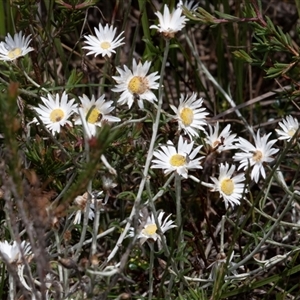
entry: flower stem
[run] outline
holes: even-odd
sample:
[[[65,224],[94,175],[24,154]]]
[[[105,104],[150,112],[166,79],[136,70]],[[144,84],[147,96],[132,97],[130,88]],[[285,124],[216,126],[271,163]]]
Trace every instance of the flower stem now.
[[[83,223],[80,240],[79,242],[79,246],[76,251],[74,256],[74,260],[77,261],[79,258],[82,248],[83,243],[85,239],[87,230],[91,200],[92,184],[92,180],[88,181],[87,190],[88,196],[87,200]],[[86,155],[86,163],[89,163],[90,159],[90,151],[89,144],[88,142],[91,137],[91,134],[88,128],[87,123],[83,114],[81,110],[78,110],[83,125],[84,139],[84,143]]]
[[[92,200],[94,201],[95,214],[93,226],[93,234],[91,248],[90,260],[92,263],[93,258],[97,251],[97,236],[99,228],[100,218],[100,203],[98,203],[98,201],[96,198]]]
[[[176,223],[178,227],[179,230],[178,245],[182,245],[181,244],[183,240],[182,230],[182,226],[181,207],[181,179],[180,175],[176,173],[175,176],[175,184],[176,202]]]
[[[37,83],[26,73],[24,69],[23,68],[23,73],[25,76],[33,85],[42,90],[48,94],[49,92],[49,91]]]
[[[178,240],[177,245],[179,246],[179,250],[182,245],[183,245],[184,239],[182,225],[182,218],[181,213],[182,215],[181,206],[181,177],[180,175],[176,173],[175,176],[175,186],[176,206],[176,224],[178,228],[179,231],[178,236]],[[181,260],[179,262],[179,270],[184,271],[184,262],[185,261]],[[183,289],[183,285],[181,281],[180,286],[180,291],[182,294]]]
[[[287,211],[291,209],[291,204],[293,203],[295,196],[298,197],[300,196],[300,192],[294,192],[290,197],[285,207],[277,218],[273,225],[270,227],[268,232],[264,234],[264,236],[252,252],[245,257],[240,261],[232,266],[229,270],[231,272],[238,269],[239,267],[243,265],[251,259],[252,259],[254,255],[260,251],[262,246],[266,241],[273,232],[274,234],[274,230],[278,225],[281,220],[285,215]],[[290,195],[286,194],[284,198],[284,200]]]
[[[13,275],[9,273],[9,298],[10,300],[14,300],[15,298],[15,288],[14,279]]]
[[[188,44],[197,62],[197,63],[203,72],[207,77],[224,97],[229,104],[230,104],[232,108],[235,108],[235,112],[238,118],[243,122],[245,126],[252,136],[253,137],[255,137],[253,129],[248,123],[239,110],[236,105],[234,101],[225,91],[211,74],[207,68],[205,66],[200,59],[200,58],[196,49],[192,43],[191,39],[190,39],[188,34],[186,34],[185,37]]]
[[[194,181],[201,184],[202,185],[209,188],[213,189],[214,187],[214,185],[213,184],[202,181],[199,180],[199,179],[192,175],[187,176]]]
[[[166,45],[164,51],[164,55],[160,73],[159,90],[158,89],[159,94],[158,101],[156,117],[155,122],[153,125],[153,131],[148,153],[145,165],[143,172],[143,177],[141,181],[137,195],[135,200],[135,204],[132,209],[124,230],[121,234],[114,248],[106,260],[109,261],[114,257],[118,250],[130,227],[132,220],[139,208],[141,200],[142,193],[144,190],[145,184],[147,179],[154,148],[157,136],[159,126],[161,111],[163,100],[163,80],[169,49],[169,40],[166,40]]]
[[[166,257],[170,257],[170,252],[168,247],[166,243],[165,237],[161,229],[160,223],[158,220],[157,212],[154,203],[154,199],[156,199],[158,194],[156,196],[152,197],[151,192],[149,179],[147,179],[146,182],[146,188],[148,193],[149,199],[148,203],[155,220],[156,225],[158,229],[158,233],[160,234],[161,240],[160,239],[161,246],[159,246],[159,250],[163,249],[164,252]],[[171,277],[169,283],[170,290],[172,290],[172,288],[174,281],[174,276],[178,277],[179,275],[178,269],[175,260],[171,257],[170,261],[172,268]],[[183,278],[182,282],[187,286],[188,286],[187,281]],[[170,176],[172,178],[174,177],[174,173]],[[169,185],[170,179],[170,178],[169,179],[166,183],[168,183]],[[170,271],[166,269],[166,273]],[[164,187],[167,185],[165,183]]]
[[[221,224],[221,229],[220,244],[220,251],[219,251],[220,253],[224,253],[224,236],[225,226],[226,216],[223,215],[222,217]]]
[[[151,241],[148,244],[150,248],[150,254],[149,271],[149,291],[148,300],[150,300],[152,299],[153,291],[153,277],[154,259],[154,251],[153,242],[152,244]]]

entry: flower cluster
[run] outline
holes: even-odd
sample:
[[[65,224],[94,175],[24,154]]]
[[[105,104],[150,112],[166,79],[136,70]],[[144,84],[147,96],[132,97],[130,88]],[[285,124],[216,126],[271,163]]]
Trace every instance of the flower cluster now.
[[[258,183],[260,176],[266,179],[265,164],[270,163],[274,160],[274,155],[280,150],[273,147],[278,139],[269,140],[271,133],[261,136],[259,129],[254,139],[254,145],[242,137],[237,138],[236,134],[232,134],[230,128],[230,123],[219,133],[219,122],[213,127],[208,124],[209,134],[203,127],[206,123],[205,117],[207,114],[203,108],[199,113],[203,100],[199,98],[198,105],[187,105],[187,103],[195,103],[194,95],[189,99],[183,102],[183,97],[180,98],[179,108],[171,107],[176,114],[174,118],[178,121],[179,129],[183,129],[189,138],[197,138],[198,134],[192,126],[198,129],[203,130],[206,136],[205,141],[211,152],[219,153],[225,151],[236,150],[239,151],[232,156],[233,161],[239,162],[237,169],[245,172],[252,168],[250,178]],[[166,175],[174,171],[183,177],[188,179],[188,170],[203,169],[200,160],[205,162],[205,157],[195,158],[202,146],[202,144],[192,151],[195,140],[189,143],[180,135],[177,151],[172,141],[168,141],[166,145],[160,145],[161,150],[154,151],[154,156],[152,168],[163,168]],[[219,165],[219,178],[211,176],[211,180],[215,183],[213,185],[205,184],[212,187],[212,191],[218,191],[225,202],[225,207],[239,205],[242,197],[247,190],[245,173],[235,174],[236,170],[236,165],[230,165],[226,162]],[[198,126],[193,125],[193,122],[186,122],[187,119],[192,120],[197,115]],[[297,131],[294,119],[293,127],[294,133]]]
[[[219,165],[218,176],[211,176],[212,184],[207,183],[206,186],[210,186],[212,191],[218,191],[225,202],[225,207],[238,205],[242,196],[247,190],[246,183],[246,172],[250,170],[250,178],[257,183],[261,177],[266,178],[265,164],[273,161],[278,149],[273,147],[277,139],[269,140],[271,133],[261,136],[259,129],[254,139],[254,145],[245,139],[231,132],[231,125],[227,124],[221,131],[219,122],[213,125],[209,124],[207,118],[209,114],[204,106],[204,100],[195,93],[188,95],[181,94],[178,105],[171,104],[170,108],[174,113],[173,119],[178,122],[178,130],[180,134],[177,147],[170,139],[166,144],[161,144],[158,149],[153,152],[152,169],[163,169],[165,175],[175,172],[187,180],[190,172],[202,170],[205,157],[199,153],[204,145],[209,152],[219,154],[223,152],[237,151],[232,157],[232,165],[226,162]],[[121,122],[121,119],[111,114],[115,108],[111,100],[107,101],[104,94],[97,99],[93,94],[90,98],[86,95],[78,96],[80,103],[76,102],[74,97],[64,91],[61,95],[57,94],[53,95],[49,94],[41,97],[41,104],[33,108],[38,115],[32,121],[37,124],[41,122],[53,135],[60,132],[62,127],[83,126],[89,137],[97,135],[97,127],[101,127],[105,123]],[[144,100],[151,104],[158,101],[155,92],[159,87],[160,76],[157,71],[151,72],[151,61],[140,62],[132,59],[132,68],[125,66],[116,68],[118,75],[112,77],[117,84],[110,90],[120,94],[117,102],[121,105],[126,104],[130,110],[136,101],[139,108],[144,110]],[[110,25],[99,24],[94,30],[96,35],[86,35],[83,49],[88,49],[87,55],[101,56],[109,59],[124,42],[123,32],[116,36],[117,29]],[[155,29],[167,39],[173,38],[186,25],[187,19],[183,14],[183,8],[193,11],[198,7],[192,2],[184,2],[180,1],[176,9],[171,11],[167,5],[163,5],[163,13],[156,12],[159,21],[157,25],[151,25],[150,28]],[[0,60],[13,60],[25,55],[34,49],[28,46],[31,41],[30,36],[24,37],[21,31],[12,38],[9,34],[0,45]],[[293,135],[298,131],[299,126],[298,121],[291,116],[287,116],[286,120],[278,124],[282,129],[276,129],[280,139],[290,140]],[[199,144],[199,137],[204,133],[203,144]],[[77,212],[76,224],[80,218]],[[237,168],[233,163],[238,162]],[[243,171],[239,175],[236,171]]]
[[[193,139],[190,143],[181,136],[179,138],[177,150],[172,141],[168,141],[166,145],[161,145],[160,148],[153,153],[152,168],[155,169],[159,168],[164,170],[164,174],[169,174],[174,171],[183,177],[188,179],[188,172],[194,170],[203,168],[200,161],[205,161],[204,155],[196,159],[195,158],[203,145],[198,146],[192,151],[193,146],[199,135],[200,131],[204,131],[206,148],[212,153],[218,153],[235,150],[236,152],[232,157],[232,162],[239,162],[238,166],[220,163],[219,168],[219,177],[210,177],[214,184],[206,184],[206,186],[210,186],[212,191],[218,191],[225,203],[225,207],[239,205],[242,197],[247,190],[246,181],[246,172],[250,171],[250,178],[258,184],[260,177],[266,178],[265,165],[274,161],[274,157],[279,150],[273,147],[277,139],[269,140],[272,133],[261,135],[259,129],[254,138],[254,145],[242,137],[238,137],[230,131],[231,125],[229,124],[220,132],[220,126],[218,121],[214,126],[207,124],[206,117],[208,114],[203,106],[203,99],[197,99],[196,94],[193,94],[189,97],[180,96],[178,107],[170,105],[175,114],[174,119],[177,120],[179,130],[189,137],[185,139]],[[279,124],[282,130],[276,129],[280,139],[290,140],[294,134],[298,131],[299,126],[298,121],[291,116],[289,116]],[[243,170],[244,173],[235,174],[238,170]],[[208,131],[205,130],[207,125]]]
[[[64,91],[62,95],[56,94],[55,97],[50,94],[47,95],[47,98],[41,97],[43,104],[39,104],[39,106],[34,108],[43,124],[54,134],[60,132],[62,127],[66,125],[72,127],[73,125],[69,118],[75,113],[77,116],[80,110],[86,119],[90,133],[90,135],[96,135],[96,126],[101,127],[104,122],[119,122],[120,119],[108,114],[115,108],[111,105],[113,101],[105,101],[105,95],[102,96],[96,100],[94,96],[90,99],[85,95],[79,98],[81,102],[81,106],[79,106],[75,103],[75,99],[68,100],[69,96]],[[76,125],[81,125],[82,121],[78,115],[74,123]],[[34,118],[33,122],[39,124],[39,119]]]
[[[51,93],[36,83],[41,93],[36,104],[30,106],[30,119],[23,118],[40,132],[47,131],[50,143],[62,140],[69,134],[75,156],[67,162],[80,167],[94,163],[91,153],[95,148],[90,147],[101,127],[107,124],[112,126],[126,118],[126,114],[130,109],[130,116],[126,123],[116,126],[113,130],[126,125],[130,122],[140,123],[142,119],[133,120],[134,116],[144,114],[149,122],[153,121],[153,135],[148,151],[139,156],[138,164],[147,155],[143,176],[135,187],[140,189],[131,205],[132,213],[127,220],[123,235],[139,241],[141,245],[158,245],[160,251],[172,229],[177,228],[178,241],[183,230],[180,206],[182,200],[180,192],[184,189],[189,190],[190,179],[198,187],[203,186],[208,195],[216,195],[217,200],[231,213],[243,200],[250,198],[251,186],[260,186],[274,171],[270,172],[282,145],[294,146],[299,135],[299,121],[290,114],[281,120],[274,132],[267,132],[263,127],[248,135],[243,133],[243,137],[234,133],[232,124],[227,124],[225,120],[210,118],[211,112],[206,100],[193,90],[188,93],[181,93],[174,97],[172,104],[164,100],[166,91],[163,73],[156,70],[156,64],[149,60],[154,56],[141,57],[141,59],[131,58],[127,65],[117,66],[113,64],[113,58],[126,42],[124,31],[118,33],[118,28],[108,24],[100,24],[93,29],[94,34],[85,34],[80,42],[86,61],[90,60],[95,63],[102,59],[112,72],[104,81],[105,88],[96,94],[95,90],[80,90],[80,85],[70,88],[69,84],[57,93]],[[66,209],[64,216],[67,230],[66,237],[73,230],[82,234],[80,241],[81,246],[91,243],[92,258],[97,257],[97,247],[99,231],[103,232],[99,221],[100,211],[105,208],[117,185],[111,177],[102,177],[103,192],[92,192],[91,188],[101,176],[102,168],[91,175],[87,172],[88,192],[83,192],[80,187],[71,200],[70,210]],[[176,8],[170,9],[167,5],[163,5],[160,11],[155,12],[159,22],[150,26],[152,37],[161,37],[167,45],[186,25],[188,21],[185,15],[196,14],[198,4],[180,0]],[[0,60],[6,66],[17,67],[28,53],[38,50],[31,47],[30,43],[35,41],[36,35],[23,35],[22,31],[11,36],[9,33],[0,44]],[[24,263],[31,252],[31,245],[24,241],[20,243],[0,242],[0,256],[4,263],[18,267],[21,282],[28,290],[26,281],[23,276]],[[175,177],[176,224],[171,215],[157,208],[151,195],[155,180],[159,181],[163,176],[169,176],[167,180],[169,189],[173,189],[171,181]],[[105,147],[97,153],[95,170],[99,161],[113,176],[118,165],[110,166],[104,154]],[[227,261],[221,256],[213,268],[210,278],[215,279],[217,270]],[[83,242],[86,232],[92,233],[91,242]],[[67,245],[57,243],[58,254],[69,253],[60,251]],[[108,156],[112,161],[119,153],[113,151]],[[229,265],[233,266],[234,253],[227,259]],[[90,143],[81,143],[82,135],[88,138]],[[161,123],[166,124],[167,131],[161,130]],[[79,251],[75,246],[74,256],[78,256]],[[59,270],[59,276],[63,277],[64,273]],[[78,140],[79,148],[73,146]],[[117,265],[112,271],[116,273],[118,269]],[[27,81],[31,79],[25,72]],[[162,196],[158,192],[156,200]],[[80,270],[77,264],[74,270]],[[50,92],[58,87],[51,87]],[[87,227],[80,232],[83,225]],[[82,152],[84,146],[87,153]],[[34,57],[34,52],[28,56]],[[68,177],[67,171],[63,176]],[[116,249],[120,245],[119,240]]]

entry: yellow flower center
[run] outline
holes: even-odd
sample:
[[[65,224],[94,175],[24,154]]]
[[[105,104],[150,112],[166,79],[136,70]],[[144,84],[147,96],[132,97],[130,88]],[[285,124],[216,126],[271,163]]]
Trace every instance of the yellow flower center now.
[[[183,157],[185,156],[178,154],[173,155],[170,159],[170,164],[175,167],[179,167],[184,165],[186,162],[186,157]]]
[[[102,49],[106,49],[105,50],[110,48],[111,47],[111,43],[106,41],[105,41],[101,43],[100,46]]]
[[[150,224],[146,225],[144,229],[142,231],[143,234],[151,236],[149,235],[151,235],[155,234],[157,230],[157,226],[154,224]]]
[[[8,52],[8,56],[10,59],[14,59],[20,56],[21,56],[22,52],[21,48],[15,48],[13,49]]]
[[[293,137],[296,131],[294,128],[292,128],[288,130],[287,134],[291,137]]]
[[[253,153],[253,155],[252,159],[256,162],[260,162],[263,156],[262,152],[259,150],[257,150],[257,151]]]
[[[129,91],[133,94],[137,94],[140,95],[144,93],[148,90],[148,81],[145,77],[135,76],[129,81],[128,87]]]
[[[50,113],[50,118],[51,122],[56,123],[54,122],[58,122],[62,120],[65,114],[63,110],[59,108],[55,109]]]
[[[87,122],[93,124],[97,122],[100,122],[102,118],[102,115],[100,111],[96,108],[94,108],[90,113],[88,117]]]
[[[193,122],[194,116],[193,110],[189,108],[183,108],[180,113],[180,117],[182,121],[182,123],[186,126],[188,126]]]
[[[220,185],[221,189],[222,192],[227,195],[231,195],[233,193],[234,189],[234,181],[232,179],[228,178],[222,180]]]

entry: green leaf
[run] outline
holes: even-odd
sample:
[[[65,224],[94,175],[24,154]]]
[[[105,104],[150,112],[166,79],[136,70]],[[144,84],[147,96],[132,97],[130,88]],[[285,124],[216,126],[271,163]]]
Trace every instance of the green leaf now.
[[[220,17],[227,20],[233,21],[235,22],[239,20],[239,18],[231,15],[227,14],[217,11],[214,12]]]
[[[296,63],[297,62],[294,62],[289,64],[281,63],[275,63],[273,67],[269,68],[266,72],[267,74],[266,78],[274,78],[284,74],[288,72]]]
[[[77,73],[75,69],[73,69],[70,75],[66,84],[66,91],[69,92],[72,88],[73,90],[74,86],[80,82],[81,82],[81,81],[83,77],[83,73],[81,72]]]
[[[247,63],[252,63],[253,61],[253,59],[243,50],[237,50],[232,52],[235,57],[244,61],[249,62]]]
[[[205,10],[203,8],[199,7],[197,11],[196,13],[195,11],[195,17],[189,17],[193,20],[199,21],[208,24],[213,24],[217,23],[215,21],[216,18]]]

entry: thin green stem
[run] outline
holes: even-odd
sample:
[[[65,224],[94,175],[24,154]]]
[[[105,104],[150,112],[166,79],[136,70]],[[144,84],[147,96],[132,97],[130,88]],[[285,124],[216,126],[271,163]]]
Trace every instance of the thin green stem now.
[[[278,225],[280,221],[285,215],[287,211],[291,208],[291,203],[293,202],[296,191],[290,198],[288,202],[283,210],[274,223],[270,228],[268,232],[264,235],[263,239],[262,239],[251,253],[250,253],[243,259],[239,262],[233,265],[229,270],[231,272],[238,269],[239,267],[243,265],[251,259],[252,259],[254,255],[260,251],[262,246],[273,232],[274,232],[274,230]],[[283,198],[285,198],[289,195],[287,195]],[[299,193],[296,194],[299,195]]]
[[[105,58],[105,62],[102,70],[102,74],[108,74],[108,72],[110,65],[110,61],[106,56]],[[104,90],[105,84],[106,76],[103,76],[100,81],[99,90],[99,94],[102,95],[104,94]],[[92,90],[90,87],[90,89],[92,95]]]
[[[170,183],[174,178],[175,174],[173,173],[168,179],[159,192],[152,198],[152,197],[148,199],[145,203],[145,205],[146,205],[152,201],[153,202],[154,202],[158,199],[165,193],[166,189],[169,185]]]
[[[94,199],[95,216],[93,226],[93,235],[92,239],[91,252],[90,259],[91,261],[93,257],[96,253],[97,247],[97,234],[99,229],[100,215],[100,206],[97,200],[98,199]]]
[[[182,243],[183,239],[182,233],[182,229],[181,204],[181,177],[180,175],[176,173],[175,176],[175,187],[176,205],[176,223],[180,231],[179,232],[178,245],[180,245]]]
[[[220,253],[224,253],[224,228],[225,224],[226,216],[223,215],[222,217],[221,224],[221,229],[220,244]]]
[[[165,237],[161,229],[160,223],[158,219],[157,213],[154,202],[154,199],[157,199],[157,195],[153,197],[151,192],[149,179],[147,180],[146,181],[146,187],[148,194],[149,199],[148,203],[150,207],[152,213],[157,227],[157,231],[161,238],[160,241],[163,250],[166,256],[170,258],[170,260],[173,270],[169,286],[173,282],[174,276],[178,276],[179,272],[178,271],[177,266],[174,260],[171,256],[169,249],[167,246],[166,242]],[[183,279],[183,283],[187,285],[187,282]],[[169,184],[170,181],[165,182]],[[173,177],[175,176],[170,176]]]
[[[151,241],[148,243],[150,250],[150,254],[149,271],[149,291],[148,300],[150,300],[152,299],[153,291],[153,278],[154,260],[154,250],[153,243]]]
[[[267,244],[269,244],[278,247],[282,247],[287,249],[291,249],[294,250],[295,248],[295,246],[288,245],[287,243],[282,243],[273,241],[273,240],[268,239],[264,242]],[[253,239],[262,240],[262,238],[256,235],[258,234],[253,234],[243,229],[240,232],[249,237]],[[226,221],[235,228],[236,224],[230,217],[226,217]],[[280,221],[279,225],[281,223]],[[274,221],[276,221],[275,219]]]
[[[91,202],[92,181],[91,179],[88,183],[87,190],[88,195],[87,200],[82,229],[81,235],[79,243],[79,246],[76,251],[74,256],[74,260],[77,261],[79,258],[83,243],[85,239],[86,235],[89,217],[90,206]],[[86,163],[89,163],[90,159],[90,154],[89,139],[91,138],[91,134],[88,128],[88,126],[84,115],[82,111],[78,110],[83,126],[85,151],[86,155]]]
[[[182,218],[181,199],[181,177],[180,175],[176,173],[175,176],[175,187],[176,207],[176,223],[178,227],[178,240],[177,244],[179,247],[180,248],[184,241],[183,231],[182,224]],[[184,271],[184,264],[183,260],[180,260],[179,263],[179,269],[180,271]],[[182,294],[183,289],[183,285],[181,281],[180,286],[180,291]]]
[[[25,71],[23,68],[23,73],[28,80],[35,86],[40,89],[44,91],[48,94],[49,92],[48,90],[44,88],[33,80]]]
[[[157,110],[155,122],[153,125],[153,129],[152,136],[146,161],[145,166],[143,171],[143,175],[135,201],[135,204],[132,209],[127,223],[116,244],[114,248],[106,260],[110,261],[114,257],[117,252],[131,225],[132,220],[137,213],[139,209],[142,194],[144,190],[145,184],[147,179],[151,161],[153,154],[155,144],[160,121],[161,109],[163,101],[163,81],[165,70],[168,55],[169,51],[169,47],[170,43],[169,40],[166,40],[166,45],[164,51],[164,55],[160,74],[159,89],[159,93]]]
[[[230,104],[232,108],[236,108],[236,105],[232,98],[231,98],[219,84],[202,62],[199,56],[197,51],[188,35],[186,33],[185,38],[197,62],[197,63],[203,72],[207,77],[214,85],[224,97],[229,104]],[[242,115],[238,109],[235,109],[235,112],[239,119],[243,122],[247,129],[253,137],[255,137],[253,129],[250,126],[246,120]]]
[[[9,298],[10,300],[14,300],[15,298],[15,284],[13,275],[10,272],[9,274]]]

